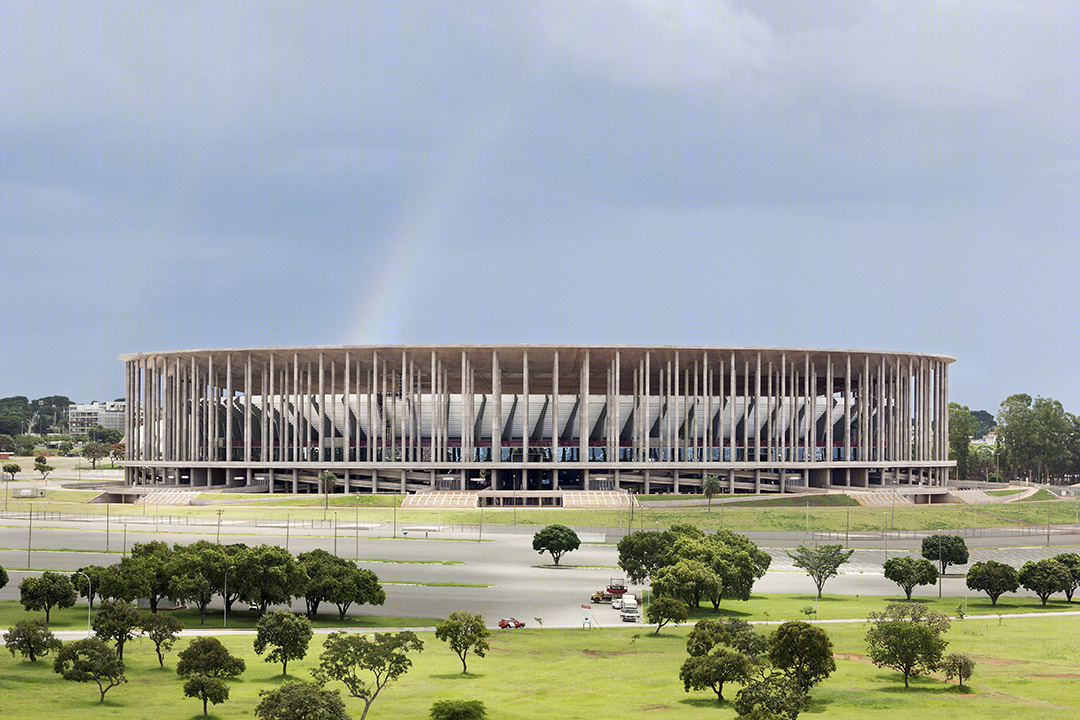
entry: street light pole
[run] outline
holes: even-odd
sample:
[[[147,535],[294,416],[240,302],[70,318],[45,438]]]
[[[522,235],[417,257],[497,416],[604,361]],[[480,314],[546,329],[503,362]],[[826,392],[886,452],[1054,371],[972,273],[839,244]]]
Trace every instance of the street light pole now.
[[[228,573],[234,566],[231,565],[226,568],[224,575],[223,604],[223,628],[227,628],[227,614],[229,602],[228,599],[227,583]]]
[[[31,565],[32,530],[32,523],[33,517],[32,512],[32,503],[30,503],[28,533],[27,562],[27,570],[29,570]]]
[[[91,612],[93,592],[92,591],[92,584],[88,575],[81,571],[76,571],[75,575],[82,575],[87,579],[88,587],[87,595],[88,601],[87,632],[89,638],[91,631]]]

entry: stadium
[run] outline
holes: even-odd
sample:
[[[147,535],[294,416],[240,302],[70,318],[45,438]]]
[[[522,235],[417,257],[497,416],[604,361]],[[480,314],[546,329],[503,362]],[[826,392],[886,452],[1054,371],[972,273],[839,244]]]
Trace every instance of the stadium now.
[[[465,493],[466,504],[562,505],[569,492],[699,493],[705,477],[718,476],[723,492],[783,492],[901,485],[942,486],[948,482],[948,366],[955,358],[942,355],[846,350],[774,348],[485,345],[476,346],[362,346],[288,347],[150,352],[125,355],[127,398],[125,475],[128,484],[254,492],[321,492],[320,478],[332,471],[332,492]]]

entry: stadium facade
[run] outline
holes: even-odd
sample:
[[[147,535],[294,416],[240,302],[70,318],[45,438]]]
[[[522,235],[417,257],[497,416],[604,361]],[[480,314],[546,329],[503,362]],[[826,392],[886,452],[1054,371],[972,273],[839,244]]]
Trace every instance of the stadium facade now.
[[[898,483],[941,485],[948,483],[948,366],[955,359],[942,355],[845,350],[699,347],[529,346],[429,346],[289,347],[152,352],[125,355],[127,395],[125,468],[128,484],[240,488],[273,492],[318,492],[320,475],[329,469],[337,476],[335,492],[474,490],[524,492],[536,499],[529,504],[559,504],[544,495],[569,490],[628,490],[635,493],[698,492],[705,477],[719,476],[724,492],[784,492],[809,487],[868,487]]]

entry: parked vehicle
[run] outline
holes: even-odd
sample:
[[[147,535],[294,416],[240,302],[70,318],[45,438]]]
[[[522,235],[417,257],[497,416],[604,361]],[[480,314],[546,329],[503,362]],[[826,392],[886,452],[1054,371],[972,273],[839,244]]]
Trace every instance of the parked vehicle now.
[[[625,622],[636,622],[640,620],[641,614],[635,595],[627,593],[622,599],[621,619]]]
[[[610,603],[614,596],[606,590],[596,590],[591,596],[591,602],[596,603]]]
[[[611,578],[606,591],[612,595],[622,595],[626,593],[628,589],[625,583],[625,579],[621,579]]]
[[[501,629],[515,629],[524,627],[525,623],[516,619],[517,618],[504,618],[500,620],[498,624]]]
[[[623,597],[617,595],[613,597],[611,603],[613,609],[621,610],[623,606]]]

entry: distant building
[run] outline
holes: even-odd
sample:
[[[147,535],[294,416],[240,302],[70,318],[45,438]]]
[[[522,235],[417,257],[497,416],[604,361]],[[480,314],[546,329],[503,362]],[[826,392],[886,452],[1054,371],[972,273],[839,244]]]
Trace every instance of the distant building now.
[[[91,427],[99,425],[107,429],[115,429],[123,431],[125,427],[125,421],[126,401],[115,401],[104,403],[93,402],[89,404],[70,404],[68,412],[68,423],[69,433],[73,435],[86,435]]]
[[[273,491],[316,491],[322,471],[333,470],[343,492],[450,490],[532,491],[627,490],[638,493],[697,493],[708,475],[718,476],[727,492],[782,492],[815,487],[862,487],[910,483],[944,485],[955,462],[948,460],[948,367],[954,358],[930,354],[785,348],[570,346],[450,346],[300,347],[199,350],[124,355],[127,396],[145,408],[145,420],[128,413],[125,467],[127,483],[208,486],[258,486]]]

